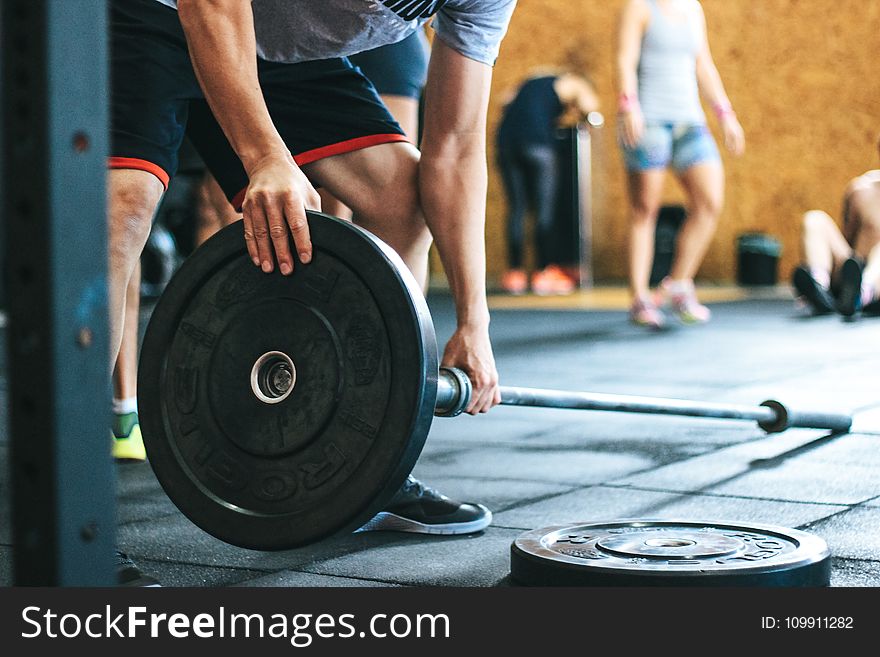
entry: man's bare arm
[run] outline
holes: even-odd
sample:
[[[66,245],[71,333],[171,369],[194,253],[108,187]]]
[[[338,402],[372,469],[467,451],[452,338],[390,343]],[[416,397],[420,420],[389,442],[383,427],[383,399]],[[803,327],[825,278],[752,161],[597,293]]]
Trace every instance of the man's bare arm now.
[[[243,206],[246,239],[251,257],[266,272],[272,271],[275,252],[282,274],[292,272],[293,260],[289,246],[289,234],[292,233],[301,261],[308,262],[311,257],[311,248],[304,208],[320,208],[320,202],[317,193],[296,165],[271,119],[259,84],[253,15],[250,0],[178,0],[178,9],[196,74],[214,114],[233,148],[243,163],[250,182]]]
[[[438,38],[434,43],[425,95],[425,120],[419,178],[422,206],[449,281],[455,302],[458,327],[446,347],[443,363],[465,369],[474,384],[474,394],[468,413],[484,412],[500,401],[498,378],[488,334],[489,314],[486,296],[485,221],[487,186],[486,143],[486,118],[492,70],[490,66],[468,59],[445,44]]]

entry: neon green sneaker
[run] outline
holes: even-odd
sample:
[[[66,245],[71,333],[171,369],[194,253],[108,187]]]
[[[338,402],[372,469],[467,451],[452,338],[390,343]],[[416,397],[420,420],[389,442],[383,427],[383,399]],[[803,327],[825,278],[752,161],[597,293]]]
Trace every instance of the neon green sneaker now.
[[[142,462],[146,460],[146,453],[142,438],[137,412],[122,414],[114,414],[112,434],[112,455],[118,462]]]

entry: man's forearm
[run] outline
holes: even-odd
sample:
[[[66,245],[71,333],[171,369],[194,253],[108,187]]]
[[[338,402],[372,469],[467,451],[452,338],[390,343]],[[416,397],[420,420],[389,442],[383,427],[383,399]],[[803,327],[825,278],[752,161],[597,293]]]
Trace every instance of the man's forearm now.
[[[269,154],[286,156],[287,150],[270,117],[260,88],[257,71],[256,43],[251,5],[250,0],[178,0],[179,17],[185,32],[195,71],[210,106],[229,141],[247,170]]]
[[[421,201],[427,224],[432,233],[453,294],[459,326],[488,326],[489,315],[486,297],[485,215],[486,209],[487,174],[483,141],[436,156],[423,154],[419,170]]]

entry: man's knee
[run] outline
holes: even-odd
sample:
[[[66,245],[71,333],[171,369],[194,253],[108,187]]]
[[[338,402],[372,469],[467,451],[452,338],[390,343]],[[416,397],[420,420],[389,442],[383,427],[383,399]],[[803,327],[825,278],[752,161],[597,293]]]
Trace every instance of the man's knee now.
[[[111,248],[114,253],[120,250],[141,249],[148,238],[153,218],[162,194],[161,184],[153,184],[139,177],[121,176],[114,176],[115,180],[111,179],[109,205],[110,235]]]
[[[829,224],[834,222],[829,215],[823,211],[819,210],[812,210],[805,213],[802,222],[802,226],[805,233],[809,234],[825,230]]]
[[[406,172],[395,184],[376,189],[369,199],[363,199],[355,219],[361,221],[366,225],[380,227],[387,231],[408,239],[423,239],[428,232],[419,195],[417,173],[415,168],[410,172]]]
[[[378,208],[371,221],[375,225],[383,225],[389,234],[394,235],[395,242],[402,247],[416,248],[429,247],[432,240],[431,234],[424,219],[424,214],[417,197],[413,196],[404,198],[397,196],[389,203]]]
[[[412,190],[396,192],[389,198],[380,199],[374,208],[373,216],[395,226],[408,230],[420,230],[425,224],[423,211],[417,194]]]

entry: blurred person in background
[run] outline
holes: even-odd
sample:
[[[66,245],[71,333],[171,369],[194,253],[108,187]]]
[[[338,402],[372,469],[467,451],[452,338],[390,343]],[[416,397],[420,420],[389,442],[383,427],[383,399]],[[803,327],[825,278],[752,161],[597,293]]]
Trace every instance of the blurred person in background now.
[[[502,276],[501,287],[510,294],[523,294],[530,289],[538,295],[566,294],[574,291],[575,283],[554,260],[556,253],[555,217],[560,172],[557,131],[561,126],[574,124],[599,108],[598,97],[591,81],[572,71],[532,75],[508,96],[496,136],[497,158],[507,200],[508,268]],[[535,250],[537,269],[529,276],[524,265],[525,217],[530,209],[535,216]]]
[[[843,193],[842,230],[829,214],[820,210],[811,210],[804,215],[802,237],[804,262],[794,270],[792,282],[797,295],[817,315],[839,312],[844,318],[852,319],[860,312],[874,314],[880,311],[880,170],[870,170],[851,180]]]
[[[683,323],[706,323],[712,314],[697,299],[693,281],[714,235],[724,199],[724,172],[718,148],[707,126],[701,103],[701,92],[718,118],[726,148],[737,157],[745,151],[744,133],[726,93],[710,51],[704,13],[698,0],[628,0],[621,15],[617,56],[620,141],[627,170],[630,205],[629,280],[631,297],[630,318],[636,324],[657,329],[666,325],[664,307],[668,305]],[[672,167],[687,197],[687,218],[679,233],[671,270],[653,296],[649,288],[657,217],[662,200],[666,170]]]

